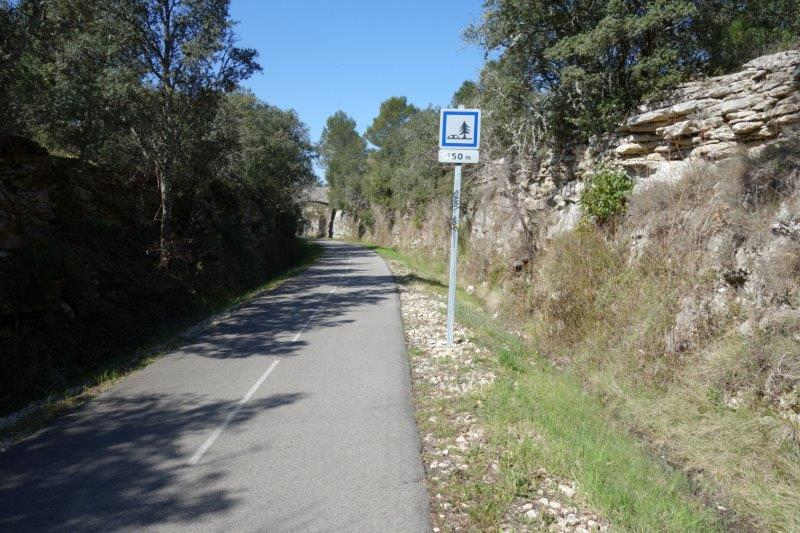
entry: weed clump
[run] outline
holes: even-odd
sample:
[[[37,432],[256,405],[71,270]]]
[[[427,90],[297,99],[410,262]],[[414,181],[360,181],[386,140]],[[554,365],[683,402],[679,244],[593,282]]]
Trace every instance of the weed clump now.
[[[628,197],[633,188],[633,180],[620,170],[611,168],[602,168],[592,176],[580,199],[580,203],[586,216],[601,224],[606,222],[616,215],[623,212],[626,206]]]

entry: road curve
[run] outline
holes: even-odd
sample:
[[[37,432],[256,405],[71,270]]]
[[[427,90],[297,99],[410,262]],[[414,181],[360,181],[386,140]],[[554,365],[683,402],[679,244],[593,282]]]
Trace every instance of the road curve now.
[[[316,264],[275,291],[252,300],[190,340],[184,346],[126,378],[83,408],[43,431],[0,454],[0,531],[27,531],[428,531],[429,525],[418,438],[410,402],[409,375],[396,285],[384,262],[371,251],[352,245],[325,241],[326,252]]]

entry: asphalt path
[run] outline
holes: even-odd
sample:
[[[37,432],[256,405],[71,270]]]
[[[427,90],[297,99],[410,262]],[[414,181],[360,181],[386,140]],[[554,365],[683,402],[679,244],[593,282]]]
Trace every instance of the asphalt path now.
[[[0,453],[0,531],[428,531],[427,501],[409,390],[409,376],[396,283],[383,261],[369,250],[344,243],[325,242],[326,252],[315,265],[272,292],[252,300],[187,341],[184,346],[127,377],[81,409],[62,418],[57,424]]]

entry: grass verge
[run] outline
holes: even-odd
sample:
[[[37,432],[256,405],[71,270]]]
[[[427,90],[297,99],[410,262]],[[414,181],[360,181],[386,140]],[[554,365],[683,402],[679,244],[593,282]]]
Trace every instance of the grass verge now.
[[[422,405],[431,411],[418,416],[424,431],[446,433],[447,429],[431,427],[441,423],[432,413],[469,408],[487,430],[486,445],[471,451],[470,462],[474,465],[498,465],[497,476],[480,475],[480,467],[472,475],[469,470],[461,477],[461,487],[451,487],[454,499],[469,508],[474,526],[482,530],[495,530],[499,528],[512,502],[521,498],[530,500],[535,498],[535,480],[541,468],[558,476],[574,480],[590,506],[603,514],[611,522],[613,530],[634,531],[712,531],[724,528],[719,518],[696,498],[688,478],[648,452],[644,444],[626,430],[615,415],[615,411],[585,389],[577,378],[557,369],[533,352],[523,339],[484,312],[479,298],[459,291],[458,321],[472,331],[473,342],[488,349],[490,356],[481,363],[490,365],[498,379],[487,389],[452,406]],[[441,272],[432,268],[420,257],[410,256],[388,248],[372,247],[385,258],[402,263],[415,275],[398,277],[401,283],[423,283],[428,290],[441,295],[445,290]]]
[[[167,326],[159,336],[132,353],[126,353],[110,360],[99,369],[85,376],[79,384],[62,391],[55,392],[43,400],[37,401],[7,418],[9,422],[0,427],[0,451],[23,438],[44,427],[62,415],[81,406],[129,374],[147,366],[163,355],[175,349],[191,334],[199,331],[220,315],[230,312],[240,305],[263,293],[274,290],[287,280],[299,274],[310,266],[322,255],[324,248],[319,244],[306,241],[303,245],[301,257],[296,265],[272,277],[257,287],[242,294],[236,295],[214,304],[205,315],[193,317],[195,324],[187,329],[188,321],[183,321]]]

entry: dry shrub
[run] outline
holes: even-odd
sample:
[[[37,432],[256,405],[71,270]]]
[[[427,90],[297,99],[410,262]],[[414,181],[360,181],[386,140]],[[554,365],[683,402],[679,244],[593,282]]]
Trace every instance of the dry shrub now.
[[[566,341],[579,339],[586,334],[587,327],[597,319],[595,305],[598,287],[603,284],[624,264],[620,253],[613,248],[600,231],[589,225],[583,225],[574,232],[556,237],[534,267],[533,289],[529,297],[529,307],[537,310],[548,335],[557,335]]]
[[[674,321],[679,293],[660,258],[649,255],[634,263],[629,263],[627,248],[614,240],[605,231],[589,225],[582,225],[578,230],[555,239],[540,256],[534,266],[528,305],[535,317],[532,329],[540,351],[555,360],[604,369],[623,381],[629,382],[643,380],[660,385],[670,381],[675,368],[673,354],[667,354],[665,338]]]
[[[749,169],[742,177],[741,182],[744,194],[744,199],[748,206],[754,208],[767,204],[779,202],[792,194],[800,184],[800,131],[796,131],[780,142],[767,146],[758,156],[753,158]]]
[[[728,260],[732,254],[731,243],[735,246],[750,229],[748,219],[741,206],[742,178],[749,170],[749,162],[743,158],[733,158],[717,164],[699,162],[686,169],[680,181],[673,183],[656,183],[645,188],[633,197],[625,225],[628,233],[644,232],[648,236],[649,244],[664,260],[680,264],[687,271],[701,271],[713,265],[719,257],[708,257],[709,247],[713,248]]]

